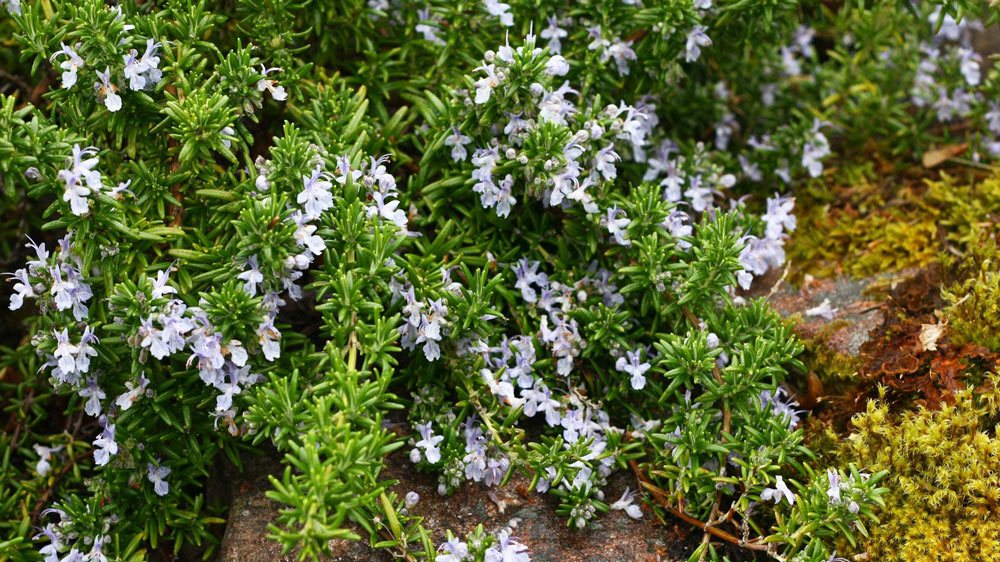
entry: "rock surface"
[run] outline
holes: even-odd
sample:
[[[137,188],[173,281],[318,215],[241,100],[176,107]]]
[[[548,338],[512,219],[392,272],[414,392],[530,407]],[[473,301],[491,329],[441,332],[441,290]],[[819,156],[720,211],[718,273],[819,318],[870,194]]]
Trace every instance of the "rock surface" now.
[[[388,457],[383,476],[400,482],[392,488],[401,496],[410,491],[418,492],[421,499],[410,511],[421,516],[436,542],[443,542],[446,528],[463,535],[481,523],[493,534],[508,526],[514,527],[513,535],[530,549],[533,562],[594,562],[607,561],[668,562],[686,560],[697,544],[697,532],[682,539],[675,530],[656,523],[654,515],[646,508],[642,521],[632,520],[620,511],[609,512],[584,532],[568,529],[564,519],[555,513],[556,502],[550,497],[527,492],[528,481],[516,478],[507,486],[494,493],[470,482],[448,498],[436,494],[436,478],[416,473],[403,454]],[[278,505],[264,496],[270,486],[266,475],[278,473],[280,467],[275,454],[245,459],[245,472],[232,474],[229,483],[232,499],[227,527],[217,562],[290,562],[296,559],[293,555],[282,555],[279,545],[267,538],[267,526],[276,517]],[[332,557],[325,559],[330,562],[365,561],[392,561],[389,552],[373,550],[364,540],[356,542],[336,540],[331,542]],[[612,476],[609,485],[609,500],[613,501],[629,486],[635,489],[636,483],[628,472],[619,472]]]
[[[882,324],[884,319],[883,310],[879,302],[881,298],[873,294],[873,290],[887,282],[888,278],[853,279],[845,276],[832,279],[813,279],[808,277],[798,289],[784,282],[777,285],[768,300],[777,312],[796,321],[795,331],[802,339],[810,342],[820,340],[832,351],[850,357],[857,357],[870,332]],[[822,306],[827,300],[833,313],[832,318],[807,312]]]

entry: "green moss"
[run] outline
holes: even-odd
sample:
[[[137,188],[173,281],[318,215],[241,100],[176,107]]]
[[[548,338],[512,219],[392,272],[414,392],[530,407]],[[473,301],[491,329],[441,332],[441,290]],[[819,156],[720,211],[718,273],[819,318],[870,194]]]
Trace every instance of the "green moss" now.
[[[974,250],[962,260],[952,260],[955,270],[964,272],[965,278],[943,289],[942,294],[949,305],[948,316],[956,343],[974,343],[988,348],[992,351],[1000,351],[1000,251],[994,241],[990,240]]]
[[[826,394],[839,394],[838,390],[844,390],[845,384],[856,380],[856,374],[860,366],[860,358],[836,352],[827,341],[832,330],[826,329],[815,338],[804,341],[805,350],[803,361],[809,369],[818,375],[823,385]]]
[[[928,265],[934,260],[939,250],[936,243],[937,227],[932,215],[925,213],[912,217],[899,208],[884,207],[864,214],[855,208],[833,209],[823,207],[805,210],[802,226],[793,238],[789,252],[792,261],[802,270],[820,276],[828,276],[842,271],[856,277],[864,277],[878,273]]]
[[[814,183],[800,198],[800,226],[789,247],[789,256],[799,271],[821,276],[843,273],[859,277],[929,265],[946,251],[962,253],[997,235],[998,231],[994,215],[1000,207],[1000,176],[974,181],[961,181],[946,175],[913,187],[891,186],[889,180],[880,180],[864,170],[841,174],[823,189]]]
[[[939,224],[945,229],[947,240],[955,247],[961,250],[975,250],[981,247],[983,242],[995,238],[1000,232],[1000,227],[997,223],[997,214],[1000,209],[1000,176],[995,176],[976,183],[958,183],[951,177],[943,176],[941,181],[929,182],[926,198],[930,212],[941,210],[938,216]]]
[[[867,411],[854,419],[855,432],[847,439],[848,454],[871,471],[889,470],[891,474],[885,483],[892,490],[886,497],[887,508],[880,514],[881,524],[872,527],[868,550],[871,560],[917,562],[947,560],[961,562],[1000,561],[1000,509],[1000,441],[994,432],[1000,409],[1000,395],[995,388],[1000,378],[990,376],[990,390],[978,394],[971,389],[958,392],[952,405],[945,404],[939,411],[921,409],[893,415],[884,402],[870,402]]]

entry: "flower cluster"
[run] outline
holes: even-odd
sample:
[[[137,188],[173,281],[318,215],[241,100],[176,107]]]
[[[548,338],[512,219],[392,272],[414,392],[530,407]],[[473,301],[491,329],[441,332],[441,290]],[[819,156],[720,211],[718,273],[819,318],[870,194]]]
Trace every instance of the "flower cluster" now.
[[[566,59],[535,46],[535,36],[528,35],[521,46],[514,48],[507,44],[486,53],[483,65],[476,69],[484,75],[474,81],[473,107],[484,106],[481,111],[503,112],[503,128],[473,128],[475,113],[470,114],[464,126],[455,125],[443,142],[452,148],[452,159],[461,163],[467,156],[466,144],[478,145],[471,155],[473,191],[479,195],[482,208],[493,208],[498,217],[507,217],[518,200],[514,193],[523,193],[541,200],[545,206],[566,206],[577,204],[591,214],[601,212],[593,199],[603,185],[616,178],[620,150],[642,149],[654,121],[635,108],[624,103],[603,108],[581,107],[570,98],[579,94],[566,81],[559,85],[555,78],[564,75],[570,70]],[[515,113],[498,109],[517,96],[531,101]]]
[[[434,562],[469,562],[481,560],[485,562],[530,562],[531,558],[527,547],[512,536],[516,520],[509,527],[502,529],[494,536],[486,534],[481,525],[467,535],[464,540],[454,536],[449,531],[447,540],[438,547]]]
[[[135,48],[120,56],[123,62],[120,76],[126,81],[129,90],[140,91],[153,89],[162,78],[162,72],[159,68],[160,58],[158,52],[162,44],[149,37],[145,42],[145,50],[141,57]],[[74,88],[78,81],[78,72],[87,67],[86,52],[80,55],[81,42],[71,47],[62,42],[61,49],[53,53],[49,59],[57,63],[63,71],[61,78],[61,88],[66,89]],[[122,109],[122,103],[120,82],[110,66],[106,66],[104,70],[94,70],[98,80],[92,84],[97,98],[111,112],[116,112]],[[132,42],[132,38],[122,37],[118,45],[124,45]],[[123,33],[133,30],[134,26],[126,24],[121,27]],[[121,11],[117,15],[121,20]],[[115,72],[119,71],[116,65]]]

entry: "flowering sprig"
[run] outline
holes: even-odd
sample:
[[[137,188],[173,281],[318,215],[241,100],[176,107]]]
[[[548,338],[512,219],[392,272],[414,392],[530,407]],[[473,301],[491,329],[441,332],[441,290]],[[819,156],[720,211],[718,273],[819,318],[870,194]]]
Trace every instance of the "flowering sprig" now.
[[[22,558],[76,559],[133,558],[168,545],[210,544],[216,518],[199,495],[219,452],[239,462],[237,440],[277,447],[287,470],[273,479],[270,497],[283,506],[270,534],[305,557],[321,556],[332,538],[359,538],[343,524],[351,520],[402,558],[526,560],[515,530],[431,538],[419,519],[420,503],[395,496],[378,472],[387,455],[403,447],[416,469],[436,474],[443,495],[461,486],[499,487],[520,473],[537,493],[553,494],[570,526],[583,528],[608,511],[677,517],[720,539],[745,532],[741,545],[788,559],[827,560],[838,537],[863,533],[878,504],[880,475],[811,465],[803,436],[804,412],[784,384],[802,347],[764,301],[748,297],[768,271],[784,266],[784,242],[796,230],[794,189],[832,174],[834,157],[885,139],[909,143],[952,138],[951,125],[966,119],[981,135],[969,144],[980,158],[998,151],[997,75],[969,46],[976,23],[957,19],[954,6],[852,5],[817,13],[791,2],[622,2],[614,3],[502,2],[247,2],[235,3],[39,2],[7,1],[0,31],[13,30],[0,103],[0,211],[18,219],[11,238],[11,308],[25,324],[0,363],[22,376],[10,410],[19,416],[2,471],[25,475],[0,483],[0,494],[54,505],[28,515],[40,530],[35,548],[26,540],[23,509],[0,524]],[[605,497],[609,475],[629,469],[643,482],[642,496]],[[66,431],[48,437],[43,411],[68,411]],[[22,256],[23,233],[40,241]],[[884,36],[855,33],[855,29],[888,29]]]

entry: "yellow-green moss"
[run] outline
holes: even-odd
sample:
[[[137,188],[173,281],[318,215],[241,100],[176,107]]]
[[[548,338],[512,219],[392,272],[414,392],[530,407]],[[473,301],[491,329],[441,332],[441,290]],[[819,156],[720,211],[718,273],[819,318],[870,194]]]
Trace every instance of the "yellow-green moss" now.
[[[881,523],[873,526],[868,549],[871,560],[917,562],[947,560],[957,562],[1000,562],[1000,444],[995,427],[1000,411],[1000,394],[995,389],[976,395],[971,389],[957,393],[955,403],[936,411],[921,409],[894,415],[884,403],[870,402],[867,411],[854,419],[855,432],[847,440],[848,454],[871,471],[888,470],[892,473],[885,482],[891,491],[886,497],[887,508],[880,513]],[[1000,381],[996,376],[990,376],[994,385]]]
[[[833,349],[828,342],[831,333],[840,328],[836,321],[813,338],[803,341],[805,349],[803,360],[807,367],[818,375],[824,387],[824,394],[838,394],[846,388],[845,383],[856,381],[856,374],[860,366],[860,358],[840,353]]]
[[[1000,232],[1000,227],[997,223],[1000,211],[1000,176],[995,176],[975,183],[963,184],[948,176],[943,176],[941,181],[929,182],[926,197],[930,210],[941,210],[938,221],[945,230],[948,241],[960,249],[974,250],[986,241],[995,238]]]
[[[800,226],[789,246],[789,257],[799,270],[821,276],[842,272],[858,277],[928,265],[946,250],[963,252],[998,234],[995,216],[1000,208],[1000,175],[977,181],[960,181],[946,175],[917,187],[887,188],[874,174],[858,172],[841,176],[839,184],[825,186],[826,192],[818,185],[812,185],[799,199]]]
[[[851,208],[832,211],[827,206],[806,210],[801,226],[793,238],[789,251],[791,261],[801,269],[822,277],[842,271],[856,277],[863,277],[883,272],[926,266],[934,260],[939,250],[936,243],[937,227],[931,215],[923,212],[911,217],[902,209],[884,207],[864,214]]]
[[[983,242],[981,246],[975,249],[963,260],[954,260],[955,269],[964,272],[967,278],[943,289],[941,294],[950,305],[948,317],[957,343],[973,343],[984,346],[993,351],[1000,351],[1000,253],[995,242],[990,240]]]

